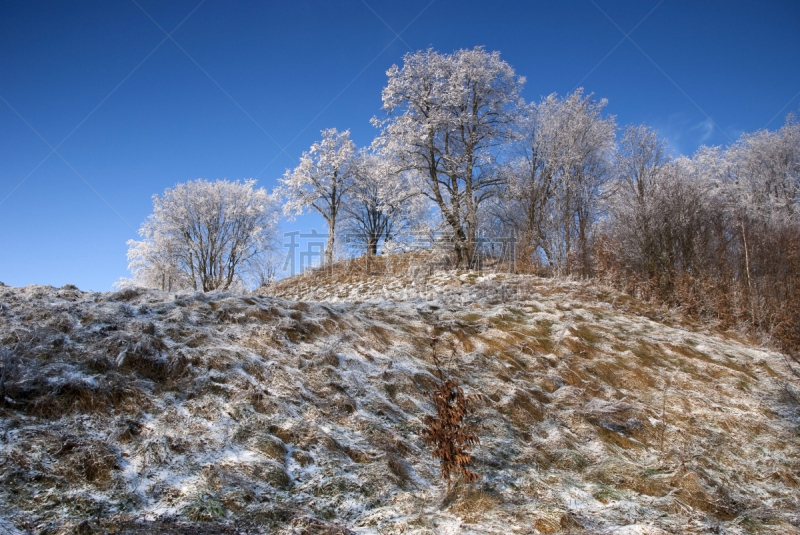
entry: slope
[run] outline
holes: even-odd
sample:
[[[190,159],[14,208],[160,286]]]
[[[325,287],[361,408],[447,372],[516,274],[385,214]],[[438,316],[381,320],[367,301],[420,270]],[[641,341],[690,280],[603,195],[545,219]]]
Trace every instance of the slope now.
[[[726,333],[714,332],[625,296],[584,283],[507,274],[406,269],[407,276],[323,275],[281,283],[268,295],[237,296],[223,293],[180,295],[131,290],[109,294],[84,293],[73,287],[0,288],[3,405],[0,417],[0,527],[9,532],[320,533],[800,533],[800,463],[798,387],[783,356]],[[434,383],[433,350],[446,359],[448,372],[479,400],[473,419],[481,441],[473,453],[480,482],[447,491],[420,436],[422,417],[433,410],[426,394]],[[306,301],[290,300],[301,291]]]

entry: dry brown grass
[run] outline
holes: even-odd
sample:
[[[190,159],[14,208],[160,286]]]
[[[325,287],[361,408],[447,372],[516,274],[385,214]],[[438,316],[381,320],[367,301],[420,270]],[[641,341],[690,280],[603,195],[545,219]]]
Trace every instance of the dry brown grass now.
[[[332,266],[311,269],[301,274],[281,280],[269,286],[258,289],[258,293],[264,295],[282,295],[287,292],[294,293],[299,285],[305,285],[309,287],[347,284],[385,277],[412,277],[422,275],[430,275],[434,270],[446,268],[447,264],[442,262],[441,255],[427,251],[421,251],[388,255],[379,255],[372,257],[363,256],[358,258],[334,262]]]
[[[662,351],[658,344],[640,339],[630,350],[645,366],[653,368],[665,366],[665,360],[663,356]]]
[[[600,382],[611,386],[617,389],[628,387],[626,375],[628,371],[625,367],[614,361],[600,360],[587,365],[586,372],[597,378]]]
[[[523,344],[534,351],[540,353],[552,353],[554,346],[551,336],[552,322],[544,320],[540,320],[533,325],[529,325],[522,329],[518,329],[517,331],[528,336],[528,339],[524,340]]]
[[[13,508],[29,499],[42,518],[57,518],[43,491],[35,496],[26,489],[61,488],[78,502],[83,491],[103,498],[58,510],[102,519],[102,501],[135,508],[140,495],[176,512],[176,524],[213,528],[224,522],[235,523],[240,531],[286,533],[329,529],[333,519],[355,514],[341,504],[357,504],[375,519],[412,517],[418,495],[434,501],[440,489],[427,490],[437,473],[420,442],[420,417],[431,410],[424,394],[434,385],[429,336],[436,331],[442,356],[460,355],[463,365],[452,367],[476,396],[480,427],[475,470],[486,477],[486,486],[467,488],[439,511],[405,529],[436,528],[436,518],[463,521],[462,529],[484,530],[503,521],[512,528],[580,532],[584,516],[566,513],[566,493],[588,491],[607,506],[586,499],[590,511],[604,522],[637,522],[621,504],[679,533],[688,521],[746,532],[779,532],[794,510],[793,494],[800,487],[791,422],[798,409],[797,398],[782,390],[787,375],[779,358],[704,330],[692,335],[578,301],[578,283],[543,281],[554,297],[535,296],[540,312],[523,303],[489,305],[466,309],[442,300],[429,306],[324,305],[250,296],[231,303],[228,297],[185,297],[162,306],[163,313],[137,311],[146,298],[141,295],[120,303],[136,313],[118,319],[115,329],[80,323],[78,314],[57,309],[41,312],[49,323],[44,330],[5,329],[3,338],[31,352],[10,354],[24,367],[48,379],[91,376],[97,383],[72,381],[54,397],[12,395],[19,406],[2,406],[0,435],[10,439],[0,450],[0,488],[14,489]],[[116,380],[159,405],[124,408],[129,400],[104,397],[102,378]],[[161,474],[192,478],[194,459],[203,459],[199,479],[181,488],[167,479],[150,485]],[[53,426],[52,438],[24,441],[20,437],[34,428],[31,422]],[[40,398],[56,407],[43,424],[31,401]],[[138,495],[126,494],[129,469],[143,475]],[[393,533],[397,525],[380,520],[359,527]],[[69,431],[80,444],[56,455]],[[769,496],[774,512],[759,512],[758,497]],[[551,314],[557,299],[573,304],[562,314]],[[97,319],[115,317],[107,302],[104,311],[91,308]],[[125,477],[110,464],[108,454],[127,468]],[[664,403],[663,389],[667,375],[675,377]],[[12,372],[10,388],[36,386],[31,382],[19,383]],[[73,341],[105,351],[77,351]],[[286,331],[293,331],[298,345],[288,344]],[[53,361],[65,366],[57,371],[47,368]],[[605,312],[601,327],[593,321]]]
[[[478,522],[486,513],[499,507],[502,503],[502,499],[498,495],[460,483],[454,486],[442,501],[441,508],[446,510],[455,514],[468,524]]]
[[[590,469],[587,475],[590,480],[602,484],[601,490],[607,491],[600,493],[599,500],[606,501],[606,497],[619,498],[619,490],[626,489],[652,497],[664,497],[674,490],[671,473],[657,470],[647,469],[643,470],[640,466],[622,457],[616,457],[607,460]]]
[[[595,346],[580,339],[572,338],[568,338],[562,341],[562,345],[568,349],[573,354],[580,357],[588,359],[592,359],[597,353]]]
[[[57,461],[55,473],[69,481],[83,480],[101,488],[106,486],[112,481],[112,471],[120,468],[117,454],[104,442],[71,435],[67,435],[61,439],[59,449],[53,453]]]
[[[715,366],[727,368],[733,371],[738,372],[747,376],[752,380],[758,381],[758,378],[749,369],[738,362],[732,357],[725,356],[725,360],[715,360],[709,355],[689,345],[679,345],[666,343],[665,346],[672,351],[685,357],[702,361]]]
[[[597,345],[603,340],[603,336],[590,326],[585,324],[578,324],[580,325],[569,327],[573,334],[588,344],[593,345]]]
[[[0,407],[6,406],[45,418],[55,419],[67,414],[100,412],[105,413],[115,410],[126,412],[137,412],[148,407],[147,397],[136,379],[112,369],[110,362],[103,360],[93,360],[80,362],[70,370],[83,371],[90,367],[104,369],[103,373],[90,382],[77,375],[62,377],[63,369],[43,366],[39,361],[30,358],[22,357],[6,350],[2,354],[2,370],[0,374]]]
[[[505,413],[514,426],[521,430],[527,430],[537,423],[544,420],[546,413],[544,408],[541,403],[528,393],[518,389],[508,403],[498,407],[501,413]]]

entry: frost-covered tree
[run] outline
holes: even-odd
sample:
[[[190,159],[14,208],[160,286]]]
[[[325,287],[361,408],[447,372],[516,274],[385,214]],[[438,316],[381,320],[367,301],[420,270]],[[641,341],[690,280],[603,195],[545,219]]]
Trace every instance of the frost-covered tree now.
[[[692,157],[666,158],[663,142],[647,127],[632,127],[624,134],[616,159],[616,186],[608,200],[608,216],[601,231],[604,237],[599,253],[602,262],[622,286],[730,326],[745,323],[758,330],[775,332],[790,346],[799,344],[800,313],[800,141],[800,129],[792,117],[778,132],[763,131],[745,135],[729,148],[701,147]]]
[[[791,114],[782,128],[776,132],[762,131],[745,135],[726,151],[724,177],[733,198],[737,199],[741,210],[753,219],[767,220],[771,219],[800,220],[800,122]]]
[[[353,183],[344,205],[345,229],[351,241],[363,246],[369,256],[377,254],[379,244],[395,239],[398,233],[408,230],[414,217],[418,212],[419,197],[418,184],[406,173],[399,171],[397,162],[389,158],[385,154],[360,151],[355,159],[353,169]]]
[[[672,299],[680,277],[686,274],[701,276],[710,270],[709,260],[715,251],[715,243],[719,235],[715,222],[719,220],[720,212],[715,194],[715,184],[708,176],[696,172],[697,168],[690,158],[683,157],[659,165],[645,196],[638,202],[639,188],[633,193],[619,191],[609,211],[611,230],[615,245],[614,251],[615,261],[624,266],[627,271],[642,275],[661,299]]]
[[[672,274],[672,267],[662,263],[662,233],[667,217],[663,212],[672,183],[659,184],[660,180],[686,175],[684,173],[664,172],[670,161],[666,154],[666,145],[654,130],[644,125],[631,126],[625,130],[615,153],[614,164],[614,186],[607,202],[610,218],[610,226],[616,239],[618,259],[623,259],[638,270],[646,272],[648,277],[653,280],[659,279],[664,271]]]
[[[128,268],[134,276],[130,279],[124,278],[115,284],[119,287],[135,286],[170,291],[193,287],[192,280],[182,271],[180,263],[180,245],[173,235],[147,224],[141,227],[139,232],[143,239],[142,241],[130,240],[126,243],[129,247],[127,255],[129,263]]]
[[[619,187],[626,191],[629,199],[639,204],[643,203],[655,186],[660,170],[667,161],[665,141],[659,138],[656,131],[644,125],[631,125],[625,131],[620,141],[615,157],[615,176],[619,183]]]
[[[274,249],[277,225],[277,210],[274,198],[262,188],[256,189],[254,180],[232,182],[225,180],[209,181],[198,179],[168,189],[160,196],[153,196],[154,210],[139,230],[143,241],[130,240],[128,256],[133,277],[128,284],[165,290],[186,289],[209,291],[217,289],[229,289],[244,282],[244,278],[249,268],[258,264],[260,259]]]
[[[393,152],[408,170],[414,170],[421,183],[421,191],[437,205],[452,235],[457,265],[470,266],[475,248],[481,203],[495,194],[502,181],[496,165],[503,146],[511,137],[520,101],[519,93],[524,82],[497,52],[489,53],[479,47],[471,50],[460,50],[448,55],[429,50],[405,55],[402,69],[395,65],[387,72],[389,80],[383,91],[383,109],[389,115],[385,121],[374,120],[375,124],[384,126],[381,138],[384,147]]]
[[[285,215],[299,215],[312,208],[321,214],[328,224],[328,236],[325,257],[325,265],[331,265],[333,260],[337,222],[342,211],[343,202],[354,182],[354,173],[355,145],[350,139],[350,131],[339,132],[333,128],[321,131],[322,140],[313,144],[308,152],[303,153],[298,166],[292,170],[287,170],[283,178],[279,179],[281,185],[279,190],[286,199],[283,210]]]
[[[738,262],[733,268],[745,282],[750,302],[749,310],[752,324],[771,327],[788,347],[800,347],[800,122],[791,114],[782,128],[775,132],[763,131],[744,135],[721,156],[721,174],[727,209],[731,245],[738,249]],[[769,303],[779,304],[771,310]]]
[[[583,95],[583,89],[579,89],[563,98],[552,94],[528,106],[518,122],[519,133],[518,156],[504,168],[509,181],[505,197],[505,218],[521,238],[522,252],[526,257],[542,255],[547,264],[559,272],[567,268],[567,262],[577,248],[582,265],[586,264],[588,236],[596,214],[598,193],[608,174],[608,162],[615,135],[615,118],[601,115],[607,100],[595,101],[591,95]]]

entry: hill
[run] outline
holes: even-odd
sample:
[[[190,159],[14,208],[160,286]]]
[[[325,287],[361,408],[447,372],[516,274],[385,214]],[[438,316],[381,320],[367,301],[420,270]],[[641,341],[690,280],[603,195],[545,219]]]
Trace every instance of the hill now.
[[[800,387],[784,356],[731,333],[717,332],[616,292],[580,282],[498,273],[434,271],[411,261],[372,275],[355,264],[328,275],[321,273],[280,282],[263,295],[183,294],[131,290],[104,294],[83,292],[73,287],[0,287],[0,333],[2,364],[0,423],[0,533],[533,533],[800,533],[800,394]],[[472,466],[481,480],[447,491],[428,447],[421,442],[422,418],[434,410],[427,394],[435,383],[433,350],[447,362],[447,371],[478,399],[473,417],[480,440]]]

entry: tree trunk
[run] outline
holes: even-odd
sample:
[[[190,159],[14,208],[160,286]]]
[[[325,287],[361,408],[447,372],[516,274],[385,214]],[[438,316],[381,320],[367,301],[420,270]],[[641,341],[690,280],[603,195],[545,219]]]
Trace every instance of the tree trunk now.
[[[377,255],[377,249],[378,239],[373,236],[369,236],[367,246],[367,256],[373,256]]]
[[[332,224],[329,231],[325,253],[325,267],[329,269],[332,267],[334,258],[334,250],[335,238],[334,227]]]

